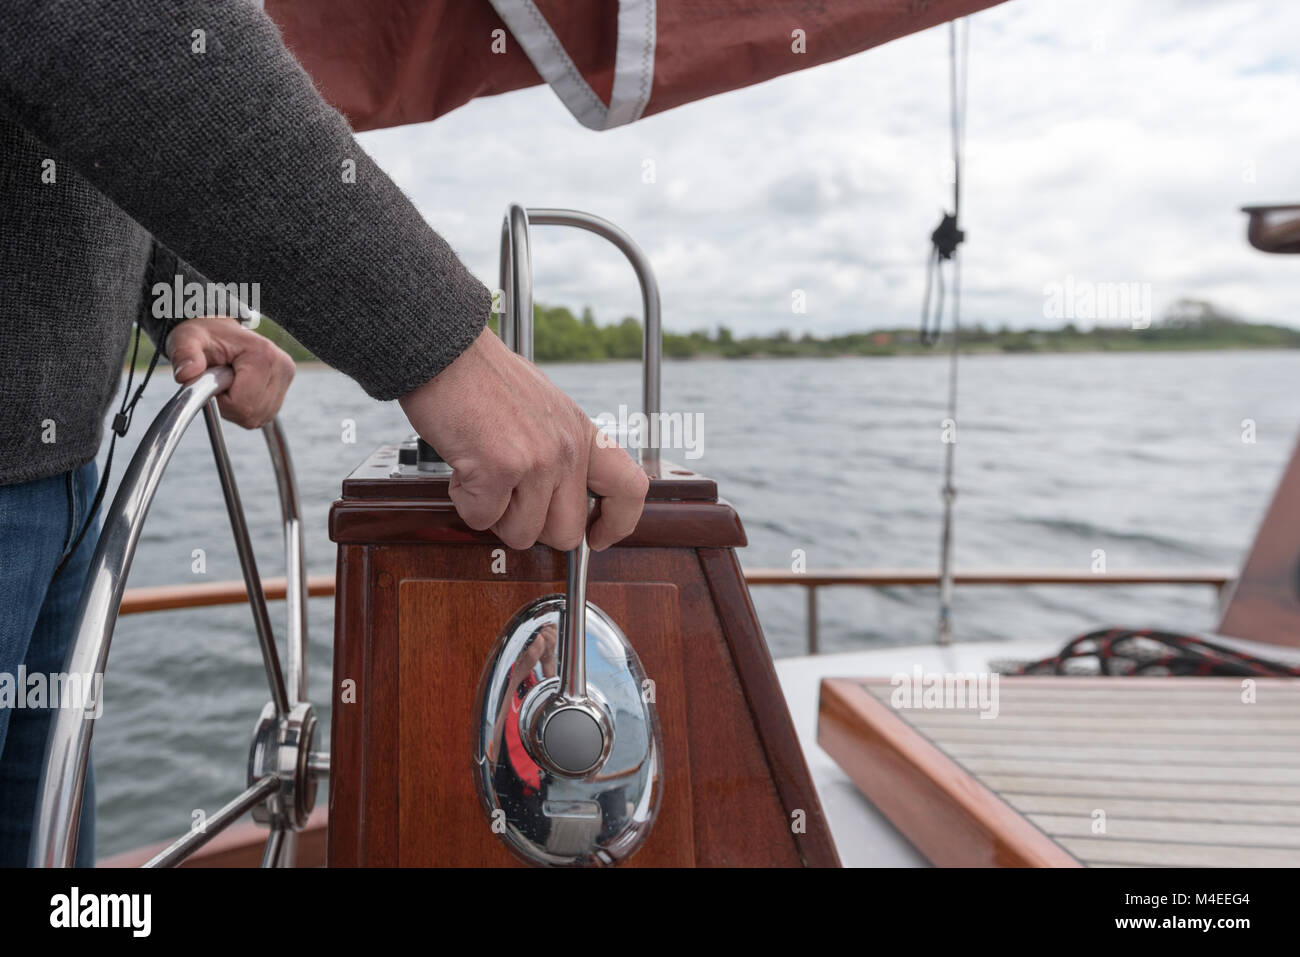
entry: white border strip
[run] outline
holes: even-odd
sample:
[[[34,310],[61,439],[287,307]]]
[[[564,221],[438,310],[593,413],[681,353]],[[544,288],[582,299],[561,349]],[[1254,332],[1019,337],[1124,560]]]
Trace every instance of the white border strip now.
[[[605,128],[628,124],[640,118],[649,102],[653,85],[657,35],[656,22],[656,0],[620,0],[614,80]]]
[[[589,129],[602,130],[630,123],[640,118],[649,102],[653,85],[656,38],[656,0],[619,0],[618,30],[613,87],[609,107],[603,103],[581,74],[533,0],[489,0],[540,74],[578,121]]]

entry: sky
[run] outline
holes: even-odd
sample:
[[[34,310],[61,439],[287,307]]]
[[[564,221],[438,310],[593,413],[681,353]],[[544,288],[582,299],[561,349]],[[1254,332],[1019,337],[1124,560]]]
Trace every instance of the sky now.
[[[431,123],[363,134],[360,141],[486,284],[496,287],[500,218],[508,203],[576,208],[607,217],[628,231],[650,256],[662,291],[664,327],[677,333],[726,325],[738,334],[825,334],[918,324],[930,233],[951,201],[948,101],[948,27],[944,25],[835,62],[684,106],[607,132],[582,128],[547,86],[477,100]],[[1048,318],[1049,289],[1140,283],[1156,319],[1180,297],[1206,299],[1244,318],[1300,326],[1300,257],[1266,255],[1248,247],[1241,205],[1300,202],[1300,7],[1296,0],[1014,0],[971,17],[963,196],[963,321],[1016,328],[1060,326],[1062,319]],[[627,262],[596,237],[555,227],[534,227],[535,301],[593,311],[602,324],[640,313],[639,293]],[[1078,325],[1129,323],[1085,315]],[[794,311],[794,290],[803,290],[804,312]],[[654,182],[643,182],[647,161],[653,162]]]

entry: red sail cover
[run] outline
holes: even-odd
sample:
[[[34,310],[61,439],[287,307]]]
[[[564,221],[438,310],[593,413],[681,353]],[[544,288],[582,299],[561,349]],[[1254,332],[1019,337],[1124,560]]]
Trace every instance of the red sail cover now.
[[[264,0],[265,8],[326,99],[347,116],[357,131],[431,120],[473,99],[548,82],[583,125],[598,129],[615,126],[695,100],[831,61],[993,5],[1002,0]]]

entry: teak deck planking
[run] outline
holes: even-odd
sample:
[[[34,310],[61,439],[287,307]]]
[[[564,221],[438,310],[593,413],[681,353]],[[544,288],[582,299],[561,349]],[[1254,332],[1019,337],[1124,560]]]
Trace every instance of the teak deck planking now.
[[[1243,679],[1002,677],[999,684],[997,717],[982,718],[977,709],[893,707],[890,678],[823,680],[818,740],[862,790],[934,864],[966,866],[1300,866],[1300,680],[1253,679],[1254,703],[1244,701]]]

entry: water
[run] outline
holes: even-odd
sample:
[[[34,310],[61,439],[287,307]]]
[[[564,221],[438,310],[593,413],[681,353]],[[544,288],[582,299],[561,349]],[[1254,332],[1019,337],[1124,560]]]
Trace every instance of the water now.
[[[956,567],[1062,567],[1088,571],[1101,548],[1108,568],[1237,566],[1244,556],[1300,426],[1300,352],[971,357],[963,359],[957,456]],[[937,566],[947,359],[927,356],[886,359],[697,361],[669,364],[664,371],[664,408],[703,415],[703,458],[685,463],[714,477],[744,519],[750,542],[741,559],[748,567],[790,567],[796,549],[805,552],[808,568]],[[96,731],[101,854],[112,853],[186,832],[197,808],[210,814],[242,788],[250,731],[268,694],[248,610],[238,606],[129,616],[118,626],[107,675],[105,714]],[[954,612],[956,640],[1034,638],[1064,641],[1082,631],[1112,623],[1204,630],[1216,622],[1215,596],[1209,588],[1055,588],[958,588]],[[342,375],[317,367],[300,371],[281,416],[291,439],[304,504],[309,572],[333,573],[335,550],[326,533],[327,513],[342,480],[373,446],[410,434],[397,405],[376,403]],[[239,579],[239,573],[203,428],[195,424],[161,484],[130,579],[131,586]],[[933,588],[823,590],[820,607],[823,649],[831,651],[931,640],[937,598]],[[277,498],[262,438],[231,427],[227,433],[264,576],[283,575]],[[635,364],[549,365],[546,372],[592,414],[637,405],[640,388]],[[804,643],[804,596],[800,589],[756,589],[754,598],[774,654],[798,654]],[[332,638],[332,598],[310,602],[310,685],[327,735]],[[137,415],[136,433],[173,391],[169,381],[152,382]],[[1243,442],[1243,420],[1253,420],[1256,442]],[[206,571],[193,572],[200,548]],[[278,628],[284,605],[271,606]]]

